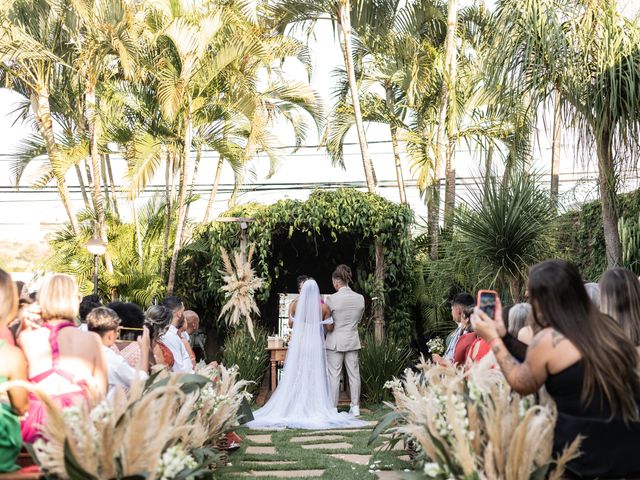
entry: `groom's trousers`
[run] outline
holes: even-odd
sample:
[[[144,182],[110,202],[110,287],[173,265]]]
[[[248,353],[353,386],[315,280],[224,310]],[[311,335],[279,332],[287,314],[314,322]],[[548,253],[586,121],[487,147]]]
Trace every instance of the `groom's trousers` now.
[[[342,366],[345,365],[348,377],[351,397],[351,406],[359,406],[361,385],[359,369],[358,350],[344,352],[340,352],[332,350],[326,350],[328,373],[331,391],[333,397],[334,405],[338,406],[340,380],[342,372]]]

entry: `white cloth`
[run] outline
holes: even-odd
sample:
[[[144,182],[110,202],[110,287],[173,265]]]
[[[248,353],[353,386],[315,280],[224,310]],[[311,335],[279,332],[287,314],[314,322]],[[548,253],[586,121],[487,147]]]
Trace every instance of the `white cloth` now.
[[[137,378],[143,381],[149,377],[146,372],[132,368],[121,355],[115,352],[110,348],[103,346],[103,350],[105,355],[107,367],[108,379],[108,392],[110,392],[118,385],[122,387],[126,390],[130,388],[134,379]]]
[[[338,413],[335,408],[329,387],[322,321],[322,310],[318,285],[314,280],[307,280],[304,284],[297,306],[291,341],[286,356],[282,378],[280,383],[268,402],[261,408],[254,412],[254,420],[245,425],[252,429],[279,429],[286,428],[309,429],[326,429],[352,427],[360,427],[368,425],[345,412]]]
[[[165,334],[161,338],[162,343],[170,350],[174,358],[174,364],[171,371],[175,372],[192,373],[194,372],[193,364],[178,332],[177,328],[175,326],[171,325]]]
[[[184,330],[181,334],[182,339],[186,341],[186,342],[190,342],[190,338],[189,334],[185,331]]]

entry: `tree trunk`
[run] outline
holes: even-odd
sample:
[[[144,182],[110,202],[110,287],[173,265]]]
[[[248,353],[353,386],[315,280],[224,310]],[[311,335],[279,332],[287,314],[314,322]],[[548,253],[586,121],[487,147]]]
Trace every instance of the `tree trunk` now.
[[[386,268],[384,254],[384,248],[380,240],[376,237],[375,242],[375,276],[378,298],[373,301],[372,310],[372,314],[374,326],[374,340],[379,344],[384,340],[384,290],[385,272]]]
[[[187,219],[189,216],[189,211],[191,203],[193,200],[195,188],[197,176],[199,170],[199,166],[201,161],[202,149],[202,144],[198,144],[196,151],[196,155],[194,165],[194,170],[192,180],[188,197],[189,201],[186,206],[186,213],[185,215]]]
[[[109,180],[111,189],[112,203],[115,214],[118,219],[120,219],[120,216],[118,207],[116,187],[115,185],[111,162],[109,154],[105,154],[105,161]]]
[[[172,167],[172,159],[171,154],[167,151],[166,162],[165,182],[166,204],[166,220],[163,243],[163,253],[160,268],[160,276],[164,279],[166,267],[166,260],[168,253],[168,249],[170,237],[172,213],[172,194],[171,189],[173,168]]]
[[[184,146],[182,157],[179,183],[178,206],[178,217],[176,231],[176,235],[170,267],[167,289],[167,294],[172,295],[174,291],[178,257],[183,238],[184,229],[186,222],[186,197],[188,181],[189,162],[192,139],[192,124],[191,113],[189,112],[185,123],[186,127]]]
[[[559,189],[559,172],[561,148],[561,126],[562,128],[561,103],[560,93],[557,89],[555,93],[554,110],[554,121],[553,128],[552,149],[551,172],[551,180],[550,195],[553,203],[556,209],[558,205]]]
[[[400,201],[403,205],[407,203],[400,155],[398,142],[397,127],[394,125],[390,125],[390,131],[395,165],[397,182],[399,191]],[[385,88],[386,94],[386,101],[387,107],[392,114],[395,110],[395,104],[392,88],[388,86]]]
[[[89,82],[85,93],[86,109],[86,117],[88,126],[90,145],[90,152],[93,182],[92,197],[98,225],[98,231],[102,241],[107,244],[108,240],[105,222],[105,217],[103,201],[101,190],[101,172],[98,149],[98,137],[96,131],[96,104],[95,87]],[[104,256],[106,270],[109,274],[113,274],[113,267],[109,253],[106,250]]]
[[[350,0],[340,0],[339,5],[339,13],[338,24],[343,37],[343,52],[346,70],[348,78],[349,88],[352,99],[355,121],[364,169],[366,182],[369,192],[373,193],[377,193],[377,181],[373,164],[368,149],[359,100],[359,96],[354,67],[352,50],[351,37]]]
[[[620,264],[621,260],[621,243],[618,228],[618,215],[616,191],[616,181],[612,149],[612,136],[610,130],[604,130],[601,137],[597,142],[597,148],[599,172],[599,187],[602,210],[602,217],[608,267],[611,268]]]
[[[77,163],[74,165],[76,172],[76,173],[80,187],[85,207],[88,211],[90,208],[89,198],[87,194],[86,188],[80,167]]]
[[[204,218],[203,222],[207,223],[209,220],[213,206],[217,193],[222,170],[224,161],[224,156],[220,155],[216,170],[214,181],[208,202],[206,209]]]
[[[104,199],[106,207],[106,211],[111,209],[111,199],[109,193],[109,187],[110,187],[108,178],[107,173],[105,158],[104,154],[100,154],[100,160],[101,168],[102,180],[104,195]]]
[[[484,183],[484,197],[485,201],[487,200],[488,192],[493,175],[493,166],[494,144],[490,143],[487,149],[487,153],[485,162]]]
[[[445,75],[442,80],[444,88],[440,93],[445,96],[444,111],[440,111],[440,121],[444,121],[447,126],[446,136],[447,140],[447,145],[440,148],[440,154],[445,153],[445,199],[444,226],[446,230],[451,227],[455,205],[455,150],[457,143],[457,136],[456,119],[453,111],[456,107],[456,88],[457,60],[456,33],[458,0],[448,0],[448,14],[447,35],[445,43]],[[438,139],[445,141],[445,135]]]
[[[138,255],[139,259],[139,265],[141,269],[144,267],[143,253],[142,240],[138,218],[137,213],[137,208],[135,202],[135,198],[132,203],[133,222],[134,222]]]
[[[44,88],[39,91],[34,93],[31,98],[32,106],[34,114],[46,147],[48,157],[52,167],[59,195],[69,219],[72,230],[74,234],[79,235],[80,229],[75,210],[72,203],[65,179],[65,172],[60,168],[61,160],[53,129],[49,100],[49,92]]]

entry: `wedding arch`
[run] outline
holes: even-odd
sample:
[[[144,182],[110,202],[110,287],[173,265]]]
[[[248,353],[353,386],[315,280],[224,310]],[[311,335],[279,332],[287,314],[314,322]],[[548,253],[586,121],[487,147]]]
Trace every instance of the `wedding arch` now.
[[[220,247],[230,250],[239,249],[241,239],[256,246],[253,266],[264,282],[258,298],[262,319],[258,321],[272,330],[278,317],[278,293],[296,291],[295,280],[299,274],[309,274],[317,280],[322,292],[331,293],[330,277],[334,267],[341,262],[350,265],[354,271],[354,288],[364,294],[368,305],[365,321],[368,328],[377,327],[377,334],[381,336],[382,330],[398,338],[407,339],[411,336],[412,274],[409,229],[414,214],[409,207],[391,202],[377,195],[346,188],[330,191],[316,191],[305,201],[285,199],[271,205],[252,203],[237,207],[225,213],[223,217],[250,218],[252,222],[213,222],[196,228],[191,242],[182,249],[180,256],[177,289],[190,305],[204,313],[204,320],[215,322],[223,302]]]

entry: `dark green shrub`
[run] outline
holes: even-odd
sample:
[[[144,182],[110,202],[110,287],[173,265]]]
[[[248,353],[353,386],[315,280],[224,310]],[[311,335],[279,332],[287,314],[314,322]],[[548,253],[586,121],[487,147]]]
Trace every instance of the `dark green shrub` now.
[[[269,361],[268,355],[265,349],[267,342],[267,331],[263,328],[259,326],[254,326],[255,339],[254,341],[243,326],[240,326],[231,333],[226,338],[223,348],[223,364],[227,367],[237,365],[239,369],[239,374],[241,379],[255,382],[246,387],[249,393],[254,394],[258,391],[263,377],[267,369]]]
[[[366,400],[373,403],[379,403],[385,400],[390,400],[390,392],[385,386],[386,382],[400,376],[404,369],[411,365],[414,359],[413,354],[406,343],[401,343],[391,336],[386,336],[383,342],[376,343],[372,333],[364,336],[359,356],[361,382],[363,395]]]

